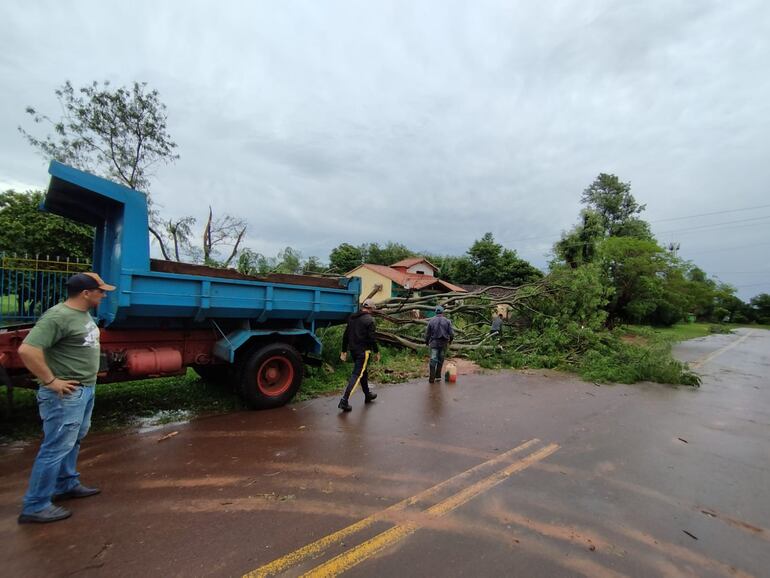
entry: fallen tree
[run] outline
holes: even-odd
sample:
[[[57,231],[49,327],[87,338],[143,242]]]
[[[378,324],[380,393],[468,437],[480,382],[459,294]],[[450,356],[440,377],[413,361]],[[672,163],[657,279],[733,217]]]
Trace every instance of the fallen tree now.
[[[386,323],[379,324],[381,328],[377,335],[380,341],[416,350],[425,346],[423,336],[429,320],[422,314],[433,312],[438,305],[443,307],[446,315],[453,321],[456,337],[449,347],[450,351],[458,352],[497,347],[499,343],[498,336],[490,333],[490,320],[503,308],[508,313],[503,335],[512,328],[528,322],[528,317],[538,313],[537,304],[543,300],[551,297],[556,292],[556,288],[544,280],[516,287],[494,286],[485,287],[473,292],[454,292],[437,295],[397,297],[380,304],[375,314]]]
[[[447,293],[438,295],[397,297],[380,304],[376,313],[378,320],[378,341],[424,354],[425,330],[429,320],[424,317],[440,304],[454,325],[456,337],[449,347],[449,353],[470,358],[482,366],[491,368],[518,367],[558,368],[573,371],[592,381],[617,382],[655,381],[665,383],[698,385],[700,378],[670,356],[670,344],[653,338],[634,343],[625,340],[622,327],[611,331],[605,326],[606,314],[603,308],[609,294],[595,271],[585,268],[577,271],[559,271],[532,283],[513,288],[500,286],[487,287],[468,293]],[[505,312],[502,335],[492,334],[490,324],[497,311]]]

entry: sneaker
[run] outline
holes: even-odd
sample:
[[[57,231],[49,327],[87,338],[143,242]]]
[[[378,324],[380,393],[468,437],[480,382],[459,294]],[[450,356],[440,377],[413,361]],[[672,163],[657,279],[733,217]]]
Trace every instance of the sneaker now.
[[[342,399],[341,399],[337,407],[345,412],[349,412],[352,411],[352,407],[346,400]]]
[[[57,501],[70,499],[83,498],[99,494],[101,490],[97,488],[90,488],[80,484],[79,485],[66,492],[53,495],[52,500]]]
[[[375,393],[370,393],[372,394],[365,395],[365,403],[367,404],[372,402],[377,398],[377,394]]]
[[[65,519],[71,516],[72,512],[65,508],[51,504],[43,510],[37,512],[26,514],[23,513],[18,516],[18,524],[35,523],[46,523],[53,522]]]

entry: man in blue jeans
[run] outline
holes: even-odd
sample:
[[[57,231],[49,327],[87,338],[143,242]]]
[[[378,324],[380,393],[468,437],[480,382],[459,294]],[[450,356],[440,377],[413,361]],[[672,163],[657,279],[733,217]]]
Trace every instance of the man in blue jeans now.
[[[444,308],[438,305],[435,309],[435,316],[430,320],[426,329],[425,342],[428,346],[430,350],[429,375],[429,383],[434,383],[434,381],[441,381],[441,373],[443,365],[445,348],[450,344],[454,337],[454,331],[451,322],[444,315]]]
[[[40,416],[43,421],[44,438],[32,469],[29,487],[24,499],[22,512],[18,519],[19,523],[48,523],[68,518],[72,513],[66,508],[54,505],[52,501],[87,497],[100,493],[99,489],[86,487],[80,483],[76,466],[81,441],[88,432],[93,408],[95,384],[99,367],[100,349],[99,329],[89,313],[90,309],[97,307],[108,291],[116,288],[107,284],[95,273],[78,273],[67,281],[67,300],[47,310],[19,347],[18,352],[27,369],[38,379],[40,386],[37,395]]]

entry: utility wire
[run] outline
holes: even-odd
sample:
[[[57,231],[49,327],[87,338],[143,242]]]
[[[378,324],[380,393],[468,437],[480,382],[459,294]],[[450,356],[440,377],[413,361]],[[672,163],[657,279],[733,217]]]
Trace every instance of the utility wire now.
[[[674,230],[664,231],[658,233],[659,235],[706,229],[728,225],[757,221],[766,219],[770,219],[770,215],[765,216],[719,223],[713,223],[709,225],[705,225]]]
[[[648,221],[648,223],[658,223],[679,220],[683,220],[700,217],[717,215],[738,212],[760,209],[770,207],[770,205],[759,205],[757,206],[747,207],[735,209],[726,209],[726,210],[682,216],[664,219],[659,219]],[[552,239],[557,233],[546,236],[530,237],[506,242],[510,244],[518,243],[522,242],[545,239]]]
[[[657,235],[688,232],[693,231],[706,230],[716,228],[730,228],[740,225],[744,227],[748,227],[768,224],[763,222],[759,223],[754,223],[750,225],[745,225],[746,222],[770,219],[770,215],[766,216],[749,219],[727,222],[697,227],[660,232]],[[599,238],[589,241],[568,243],[560,246],[565,248],[570,247],[577,247],[591,245],[605,238]],[[751,247],[757,245],[768,244],[766,243],[756,243],[746,246]],[[554,242],[559,243],[560,239]]]
[[[726,248],[717,249],[701,251],[694,251],[692,252],[688,251],[688,254],[706,254],[719,252],[730,251],[738,250],[746,248],[752,248],[757,246],[770,245],[770,242],[761,242],[757,243],[753,243],[753,244],[737,246]]]
[[[749,207],[737,209],[733,209],[718,211],[707,213],[696,214],[687,216],[676,217],[663,219],[657,219],[648,222],[655,223],[666,222],[678,220],[682,220],[699,217],[706,216],[710,216],[743,211],[753,210],[770,207],[770,205],[758,205],[760,206]]]

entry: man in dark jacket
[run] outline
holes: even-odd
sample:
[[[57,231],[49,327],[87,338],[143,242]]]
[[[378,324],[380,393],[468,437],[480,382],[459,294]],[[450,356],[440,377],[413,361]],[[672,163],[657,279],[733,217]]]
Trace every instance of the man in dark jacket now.
[[[365,403],[371,403],[378,395],[370,392],[368,385],[368,365],[371,356],[374,352],[376,362],[380,362],[380,354],[375,335],[376,328],[371,313],[376,307],[371,299],[366,299],[361,306],[361,310],[350,317],[342,339],[342,351],[340,357],[342,361],[347,361],[347,352],[350,351],[354,365],[351,376],[338,407],[347,413],[353,409],[349,403],[349,397],[356,386],[360,384],[365,396]]]
[[[444,315],[444,308],[438,305],[435,309],[436,314],[429,322],[426,330],[425,339],[425,343],[430,348],[429,377],[429,382],[440,381],[444,358],[444,352],[446,347],[454,339],[454,333],[451,322]]]

